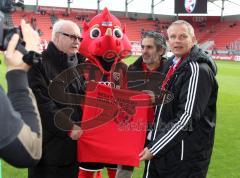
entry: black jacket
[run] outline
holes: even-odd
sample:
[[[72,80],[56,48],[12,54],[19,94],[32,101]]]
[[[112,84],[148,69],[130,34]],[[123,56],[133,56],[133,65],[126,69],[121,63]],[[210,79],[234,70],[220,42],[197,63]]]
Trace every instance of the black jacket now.
[[[174,73],[165,88],[174,95],[174,99],[168,103],[158,107],[156,114],[155,122],[157,129],[154,130],[151,143],[147,146],[154,157],[148,164],[150,164],[149,168],[145,168],[145,178],[147,173],[155,172],[157,174],[147,177],[162,177],[166,178],[185,177],[199,177],[204,178],[206,175],[211,156],[214,140],[214,135],[216,119],[216,106],[218,87],[215,77],[216,73],[216,66],[212,59],[205,54],[202,50],[195,46],[194,46],[186,59],[181,63],[179,67]],[[172,65],[173,57],[167,63],[168,68]]]
[[[61,109],[69,107],[74,109],[71,120],[79,120],[81,117],[81,111],[80,106],[73,106],[64,104],[59,102],[55,99],[51,98],[48,90],[51,83],[60,73],[69,68],[73,66],[67,56],[67,55],[59,51],[52,42],[50,42],[47,49],[43,53],[43,58],[41,62],[36,65],[32,67],[28,74],[29,84],[33,91],[36,97],[39,110],[41,117],[42,124],[43,128],[43,153],[42,158],[39,164],[40,165],[61,166],[70,164],[76,161],[76,152],[77,146],[76,141],[71,140],[71,139],[68,135],[68,130],[63,130],[56,126],[55,122],[55,118],[56,113]],[[66,84],[66,92],[73,93],[84,93],[80,90],[82,83],[78,79],[77,82],[72,82],[68,87]],[[78,60],[76,60],[76,65],[84,61],[80,58],[74,58]],[[60,92],[59,95],[63,95]]]

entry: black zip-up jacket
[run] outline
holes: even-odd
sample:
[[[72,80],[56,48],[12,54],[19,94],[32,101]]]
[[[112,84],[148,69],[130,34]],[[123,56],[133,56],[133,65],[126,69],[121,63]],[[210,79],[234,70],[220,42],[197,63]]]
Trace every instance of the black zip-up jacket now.
[[[49,96],[49,86],[55,78],[59,76],[60,73],[72,67],[69,63],[69,60],[66,54],[58,50],[54,44],[50,42],[47,49],[43,52],[42,57],[43,55],[42,61],[36,65],[32,67],[28,73],[29,84],[33,91],[36,97],[39,110],[41,118],[43,129],[43,154],[41,159],[39,165],[54,166],[62,166],[71,164],[76,161],[76,152],[77,146],[76,141],[73,141],[68,135],[69,132],[56,126],[55,120],[55,116],[57,112],[64,108],[73,108],[74,110],[71,119],[75,121],[79,121],[81,117],[81,111],[80,106],[67,105],[59,102],[56,99]],[[81,79],[73,82],[66,81],[72,84],[66,86],[66,92],[73,93],[84,93],[80,89],[83,84]],[[75,63],[79,64],[84,61],[79,57]],[[60,96],[64,95],[64,93],[59,93]]]
[[[173,93],[174,99],[168,103],[158,107],[156,114],[155,123],[157,128],[154,132],[151,143],[147,146],[154,157],[148,164],[151,164],[146,167],[144,177],[182,178],[193,177],[203,178],[206,176],[214,142],[214,135],[216,120],[216,106],[218,87],[215,77],[216,73],[216,66],[212,59],[204,52],[196,46],[194,46],[187,58],[183,61],[170,79],[166,87],[167,90]],[[172,65],[173,57],[167,63],[168,68]],[[151,172],[155,172],[156,174],[151,174]]]

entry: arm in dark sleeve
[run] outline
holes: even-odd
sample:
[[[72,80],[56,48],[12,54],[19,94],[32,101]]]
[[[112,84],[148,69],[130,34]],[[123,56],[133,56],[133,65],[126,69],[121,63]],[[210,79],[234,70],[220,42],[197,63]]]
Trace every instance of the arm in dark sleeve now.
[[[28,74],[29,84],[36,98],[39,111],[41,118],[43,129],[45,129],[49,132],[55,135],[55,136],[65,138],[63,137],[68,137],[68,132],[67,132],[60,128],[56,126],[55,121],[55,117],[57,112],[61,110],[60,105],[57,105],[49,95],[48,92],[48,82],[46,78],[44,77],[44,73],[42,69],[40,64],[34,66],[29,70]],[[67,123],[70,125],[73,123]]]
[[[197,63],[191,62],[190,64],[191,70],[189,70],[189,76],[181,88],[180,95],[178,99],[178,107],[177,105],[178,110],[175,115],[175,119],[169,123],[161,127],[161,129],[157,132],[161,133],[147,146],[152,154],[155,156],[161,156],[172,147],[178,143],[180,143],[183,138],[189,133],[183,130],[185,126],[194,120],[197,125],[207,105],[211,94],[212,87],[212,77],[209,72],[210,68],[204,68]],[[193,130],[194,133],[194,127]]]
[[[0,109],[1,114],[0,123],[0,155],[4,160],[13,165],[19,167],[28,167],[36,164],[41,157],[42,149],[42,131],[39,114],[36,107],[36,103],[31,91],[28,87],[27,76],[25,72],[19,70],[15,70],[7,73],[8,88],[8,98],[0,89],[0,96],[1,100]]]

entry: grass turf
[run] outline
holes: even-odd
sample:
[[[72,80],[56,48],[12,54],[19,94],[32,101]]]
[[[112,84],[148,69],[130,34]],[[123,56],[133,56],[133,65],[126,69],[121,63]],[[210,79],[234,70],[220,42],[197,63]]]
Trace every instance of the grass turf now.
[[[240,149],[240,135],[239,131],[240,126],[240,122],[238,119],[240,108],[240,62],[217,61],[218,71],[217,77],[219,85],[218,103],[217,114],[217,123],[214,150],[207,178],[240,178],[240,163],[239,165],[240,155],[238,153]],[[26,169],[18,169],[14,168],[3,162],[3,166],[2,170],[3,174],[3,178],[27,178],[27,173]],[[5,67],[2,63],[0,66],[0,82],[2,86],[6,89],[5,73]],[[144,164],[141,164],[140,168],[135,169],[133,178],[141,178],[142,176]],[[132,63],[136,58],[132,57],[124,61],[128,64]],[[104,178],[106,178],[106,171],[103,172]]]

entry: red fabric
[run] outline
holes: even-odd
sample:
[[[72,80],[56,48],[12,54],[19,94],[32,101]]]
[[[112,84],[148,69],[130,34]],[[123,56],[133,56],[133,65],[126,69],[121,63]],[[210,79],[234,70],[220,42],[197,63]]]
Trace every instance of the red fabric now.
[[[102,178],[102,174],[101,171],[97,171],[99,172],[96,172],[96,178]]]
[[[162,65],[162,61],[161,60],[159,66],[153,69],[154,70],[150,70],[146,67],[148,66],[143,62],[142,63],[142,67],[144,72],[150,72],[148,73],[156,72],[161,65]]]
[[[72,134],[72,130],[71,129],[68,133],[68,135],[70,138]]]
[[[185,57],[181,59],[179,59],[178,63],[174,65],[174,64],[171,65],[169,69],[163,82],[162,85],[161,89],[164,90],[166,89],[166,86],[172,76],[176,70],[177,68],[178,70],[178,68],[182,62],[186,57]]]
[[[94,172],[90,171],[80,170],[78,174],[78,178],[102,178],[102,174],[101,171]]]
[[[174,73],[178,68],[185,59],[186,61],[186,59],[190,53],[190,51],[188,52],[179,59],[178,63],[174,65],[174,64],[171,65],[163,82],[161,89],[164,90],[166,89],[166,86],[170,79]]]
[[[175,65],[171,65],[168,71],[164,80],[161,88],[163,89],[161,90],[165,90],[166,88],[166,86],[169,81],[171,77],[174,73],[176,69],[177,68],[173,66]]]
[[[85,105],[83,108],[82,127],[84,131],[83,134],[78,141],[78,162],[97,162],[115,164],[134,166],[139,166],[139,154],[142,150],[144,146],[146,134],[147,120],[148,116],[153,114],[150,96],[142,92],[110,88],[99,83],[94,91],[90,86],[92,92],[86,92],[86,98]],[[90,97],[97,98],[96,104],[92,104]],[[91,106],[88,106],[90,102]]]
[[[147,66],[143,61],[142,63],[142,67],[144,72],[156,72],[159,67],[154,68],[153,70],[149,70],[147,67]]]
[[[115,178],[117,170],[111,169],[107,169],[108,177],[111,178]]]
[[[80,170],[78,176],[78,178],[94,178],[94,172],[87,171],[83,170]]]

